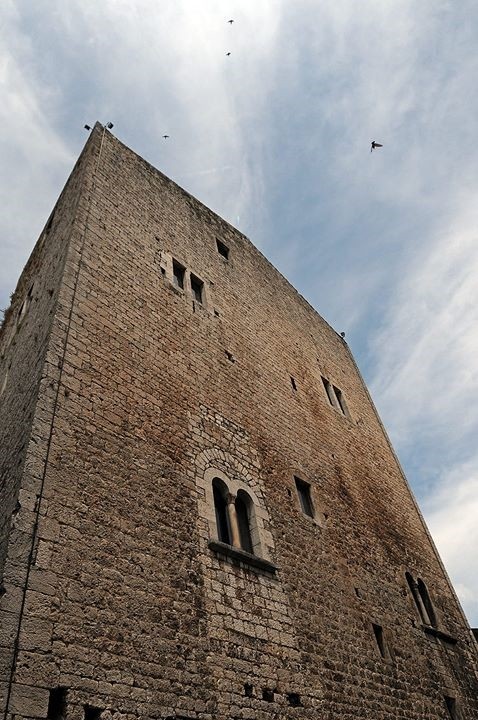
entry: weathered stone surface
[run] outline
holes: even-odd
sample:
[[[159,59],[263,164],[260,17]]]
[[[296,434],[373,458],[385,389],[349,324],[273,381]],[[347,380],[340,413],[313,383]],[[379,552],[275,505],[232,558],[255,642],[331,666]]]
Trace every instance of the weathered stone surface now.
[[[22,276],[0,336],[3,371],[11,365],[0,408],[2,456],[0,565],[11,597],[3,599],[1,683],[15,680],[8,710],[24,720],[46,716],[49,688],[67,687],[67,720],[83,720],[85,704],[102,710],[101,720],[179,717],[203,720],[295,718],[439,720],[446,717],[445,695],[456,698],[463,719],[478,718],[477,650],[346,344],[263,257],[246,238],[116,140],[97,125],[57,205],[51,229],[45,229]],[[246,490],[252,500],[253,550],[269,562],[253,568],[241,554],[213,552],[208,543],[218,538],[211,480],[222,479],[233,494]],[[455,645],[425,631],[405,578],[406,571],[425,580],[435,608],[438,628],[458,641]],[[315,518],[302,513],[293,476],[310,484]],[[330,403],[322,377],[341,389],[348,413]],[[173,258],[185,268],[184,291],[173,284]],[[33,282],[33,299],[19,328],[15,319]],[[192,296],[191,272],[204,283],[202,303]],[[387,651],[382,658],[372,624],[382,627]],[[13,645],[20,625],[20,643],[12,676]],[[216,238],[230,248],[228,261],[217,251]]]

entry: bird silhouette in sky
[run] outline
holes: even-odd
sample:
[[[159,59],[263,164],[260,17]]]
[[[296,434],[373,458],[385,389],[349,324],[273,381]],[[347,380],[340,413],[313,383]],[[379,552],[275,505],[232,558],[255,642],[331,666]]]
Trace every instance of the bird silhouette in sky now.
[[[231,19],[227,21],[228,23],[232,25],[232,24],[234,21],[235,20]]]
[[[383,145],[379,143],[377,143],[374,139],[371,144],[371,152],[376,148],[383,147]]]
[[[231,52],[227,52],[226,55],[226,56],[230,56],[231,54]]]
[[[165,139],[168,139],[170,136],[166,134],[162,136],[164,140]]]

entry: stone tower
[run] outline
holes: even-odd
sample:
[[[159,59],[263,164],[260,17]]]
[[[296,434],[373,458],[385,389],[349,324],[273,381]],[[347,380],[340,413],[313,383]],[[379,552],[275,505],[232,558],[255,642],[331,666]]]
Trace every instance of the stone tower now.
[[[3,718],[60,720],[139,719],[242,720],[284,718],[327,720],[469,720],[478,718],[477,646],[347,345],[244,236],[140,158],[100,125],[96,125],[20,278],[0,334],[0,583],[0,676]]]

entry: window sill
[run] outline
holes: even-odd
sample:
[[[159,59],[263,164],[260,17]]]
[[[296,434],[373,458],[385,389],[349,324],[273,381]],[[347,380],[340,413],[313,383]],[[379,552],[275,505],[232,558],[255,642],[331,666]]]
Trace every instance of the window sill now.
[[[272,574],[275,574],[278,568],[274,564],[267,560],[230,545],[217,540],[210,540],[208,546],[214,553],[236,560],[244,564]]]
[[[421,627],[426,634],[430,635],[446,642],[454,645],[458,643],[457,639],[444,632],[433,627],[428,625],[422,625]]]

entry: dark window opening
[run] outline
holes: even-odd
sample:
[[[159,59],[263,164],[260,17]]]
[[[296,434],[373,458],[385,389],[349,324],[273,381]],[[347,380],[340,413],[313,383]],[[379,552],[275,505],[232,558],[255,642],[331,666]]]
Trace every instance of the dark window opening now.
[[[178,261],[173,260],[173,281],[174,285],[175,285],[181,289],[184,289],[185,268],[177,262]]]
[[[292,692],[286,694],[287,699],[290,706],[294,707],[298,707],[302,705],[300,697],[301,696],[297,693],[292,693]]]
[[[323,384],[327,394],[330,403],[334,408],[335,406],[335,398],[333,388],[331,384],[328,380],[323,377],[322,378]]]
[[[250,521],[249,514],[250,502],[246,493],[240,490],[237,495],[235,502],[236,513],[238,524],[241,547],[246,552],[253,554],[253,548],[250,527]]]
[[[190,275],[191,289],[193,297],[197,302],[202,303],[203,301],[203,282],[198,278],[192,274]]]
[[[306,515],[310,517],[314,517],[314,511],[312,503],[310,485],[299,478],[298,477],[294,477],[295,482],[298,495],[302,512]]]
[[[294,378],[295,377],[290,376],[290,379],[292,387],[294,391],[297,391],[297,387],[296,382]]]
[[[262,691],[262,699],[268,702],[273,702],[274,700],[274,690],[273,690],[269,688],[263,688]]]
[[[56,687],[58,688],[51,689],[49,693],[49,699],[47,717],[50,720],[62,720],[66,717],[67,701],[67,689],[64,687]]]
[[[229,524],[227,510],[226,494],[227,490],[219,479],[213,479],[213,493],[215,509],[218,540],[230,545],[231,541],[229,529]]]
[[[425,611],[427,623],[433,627],[437,628],[437,622],[435,612],[429,595],[428,590],[424,582],[419,578],[417,581],[417,588],[421,598]]]
[[[347,415],[347,409],[343,395],[341,390],[334,386],[333,385],[333,390],[335,394],[336,399],[341,411],[345,415]]]
[[[99,720],[103,709],[86,704],[84,706],[84,720]]]
[[[387,658],[387,651],[384,637],[383,632],[383,628],[379,625],[372,623],[373,630],[375,637],[376,642],[382,658]]]
[[[449,717],[453,720],[458,720],[459,716],[457,711],[456,700],[455,698],[448,696],[444,696],[445,705],[448,711]]]
[[[218,253],[227,260],[229,256],[229,248],[223,243],[218,239],[216,239],[216,242]]]
[[[245,696],[250,698],[253,697],[253,685],[250,683],[245,683],[244,686],[244,692]]]

